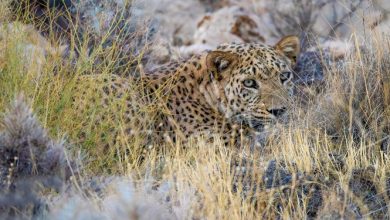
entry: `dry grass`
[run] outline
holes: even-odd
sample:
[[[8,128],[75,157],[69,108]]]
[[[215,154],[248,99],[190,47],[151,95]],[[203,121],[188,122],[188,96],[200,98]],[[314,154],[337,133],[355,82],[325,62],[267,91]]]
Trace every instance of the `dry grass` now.
[[[118,54],[119,44],[103,49],[98,44],[94,53],[88,53],[87,45],[82,45],[77,48],[78,53],[62,58],[55,55],[45,56],[38,72],[25,65],[26,57],[20,51],[20,45],[36,45],[21,32],[8,41],[0,39],[0,48],[5,45],[6,51],[1,55],[0,84],[0,111],[5,113],[17,94],[23,93],[30,102],[39,121],[52,137],[64,137],[72,146],[71,153],[82,151],[85,155],[83,162],[85,168],[67,182],[69,189],[61,189],[54,193],[43,193],[41,198],[49,207],[40,212],[23,213],[22,218],[37,215],[48,218],[75,218],[79,219],[100,217],[104,219],[120,218],[143,219],[157,218],[172,219],[252,219],[280,217],[298,219],[317,216],[334,218],[339,217],[358,217],[389,218],[389,188],[389,127],[390,115],[388,81],[390,77],[390,39],[373,33],[370,41],[363,42],[356,37],[351,39],[355,46],[355,51],[341,63],[326,67],[326,83],[305,105],[297,104],[291,114],[292,120],[285,125],[281,125],[269,134],[262,146],[254,149],[244,146],[240,149],[227,149],[216,139],[215,143],[208,143],[202,140],[192,140],[185,144],[164,143],[147,146],[145,155],[145,136],[141,133],[130,138],[122,132],[125,124],[121,117],[99,117],[105,114],[117,115],[127,108],[119,101],[111,103],[112,108],[105,109],[88,101],[102,97],[94,90],[103,86],[104,81],[92,80],[78,81],[82,75],[94,74],[98,77],[118,73],[112,56],[102,56],[102,54]],[[134,118],[142,119],[145,128],[152,124],[155,106],[148,106],[140,102]],[[73,89],[77,83],[83,83],[87,98],[83,104],[85,110],[81,112],[72,106],[72,95],[82,91]],[[140,91],[139,85],[129,79],[129,95]],[[125,62],[123,69],[128,69],[142,57],[136,57]],[[106,144],[117,138],[116,144],[107,148]],[[6,133],[8,128],[0,124],[0,129]],[[74,51],[77,44],[72,44],[69,50]],[[27,53],[27,60],[35,56]],[[113,137],[113,130],[120,134]],[[0,21],[7,21],[7,17],[2,17]],[[99,126],[94,126],[98,119]]]

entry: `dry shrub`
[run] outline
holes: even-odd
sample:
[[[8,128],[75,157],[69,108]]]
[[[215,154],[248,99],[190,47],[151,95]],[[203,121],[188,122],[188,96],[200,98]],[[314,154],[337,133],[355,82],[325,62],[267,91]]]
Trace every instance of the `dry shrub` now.
[[[87,56],[94,60],[95,64],[106,69],[113,73],[124,76],[137,75],[136,70],[136,66],[141,63],[145,63],[148,56],[148,52],[147,47],[151,45],[156,29],[155,25],[148,17],[143,17],[137,12],[137,8],[133,7],[133,1],[102,1],[90,0],[88,1],[83,1],[74,5],[76,20],[72,25],[78,29],[79,35],[78,39],[80,47],[79,49],[82,56]],[[100,72],[100,68],[98,71],[93,71],[93,73]]]
[[[87,69],[81,74],[91,74],[113,72],[118,75],[127,76],[132,74],[139,75],[136,72],[136,66],[141,63],[145,63],[149,52],[146,48],[151,45],[156,29],[155,25],[149,18],[140,16],[135,8],[132,7],[132,1],[107,1],[93,0],[74,2],[68,0],[62,1],[22,0],[24,1],[14,1],[12,5],[14,19],[28,23],[30,23],[44,35],[57,44],[68,46],[65,55],[70,62],[76,63],[79,58],[86,61],[90,64],[92,69]]]
[[[315,128],[322,128],[328,135],[334,139],[341,140],[370,141],[379,143],[383,137],[377,136],[385,131],[389,117],[385,111],[387,107],[385,98],[388,91],[384,86],[389,76],[390,61],[388,57],[390,51],[389,44],[389,39],[380,37],[366,43],[367,47],[363,48],[357,47],[355,52],[345,59],[345,61],[334,66],[330,66],[326,73],[326,83],[325,87],[313,104],[309,109],[307,116]]]
[[[19,96],[5,114],[4,118],[1,123],[0,144],[0,210],[2,210],[1,217],[12,216],[33,215],[41,209],[44,209],[44,203],[40,196],[43,191],[52,189],[59,190],[62,186],[64,182],[77,172],[74,161],[69,161],[66,155],[66,146],[64,140],[55,141],[49,138],[47,132],[40,124],[32,112],[30,108],[24,101],[22,96]]]

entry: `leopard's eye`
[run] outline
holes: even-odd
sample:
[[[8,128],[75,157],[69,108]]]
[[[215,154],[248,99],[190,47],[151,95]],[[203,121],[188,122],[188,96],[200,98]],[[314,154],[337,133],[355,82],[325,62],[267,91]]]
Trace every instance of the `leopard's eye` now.
[[[257,89],[258,87],[257,82],[253,79],[246,79],[243,81],[243,85],[248,88],[252,88]]]
[[[280,76],[280,80],[283,85],[284,83],[292,78],[292,72],[288,71],[285,71],[281,73]]]

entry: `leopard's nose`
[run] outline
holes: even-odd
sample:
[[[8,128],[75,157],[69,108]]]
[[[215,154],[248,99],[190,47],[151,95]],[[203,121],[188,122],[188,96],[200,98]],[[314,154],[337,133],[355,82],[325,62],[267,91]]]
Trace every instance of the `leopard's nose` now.
[[[272,114],[276,117],[280,117],[281,116],[285,113],[287,109],[284,107],[283,108],[279,108],[267,109],[268,112]]]

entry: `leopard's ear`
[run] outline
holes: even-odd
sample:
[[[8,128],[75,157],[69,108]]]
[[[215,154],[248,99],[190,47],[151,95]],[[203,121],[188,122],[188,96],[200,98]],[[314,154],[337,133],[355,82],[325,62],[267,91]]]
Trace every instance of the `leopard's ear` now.
[[[296,36],[287,36],[283,38],[274,46],[275,49],[284,55],[291,60],[292,64],[293,65],[297,64],[296,63],[297,58],[300,52],[300,42],[298,37]]]
[[[222,73],[228,70],[233,66],[235,65],[238,60],[238,56],[233,53],[229,52],[221,51],[212,51],[207,54],[206,61],[207,68],[208,72],[212,74],[212,76],[219,80],[223,78]]]

